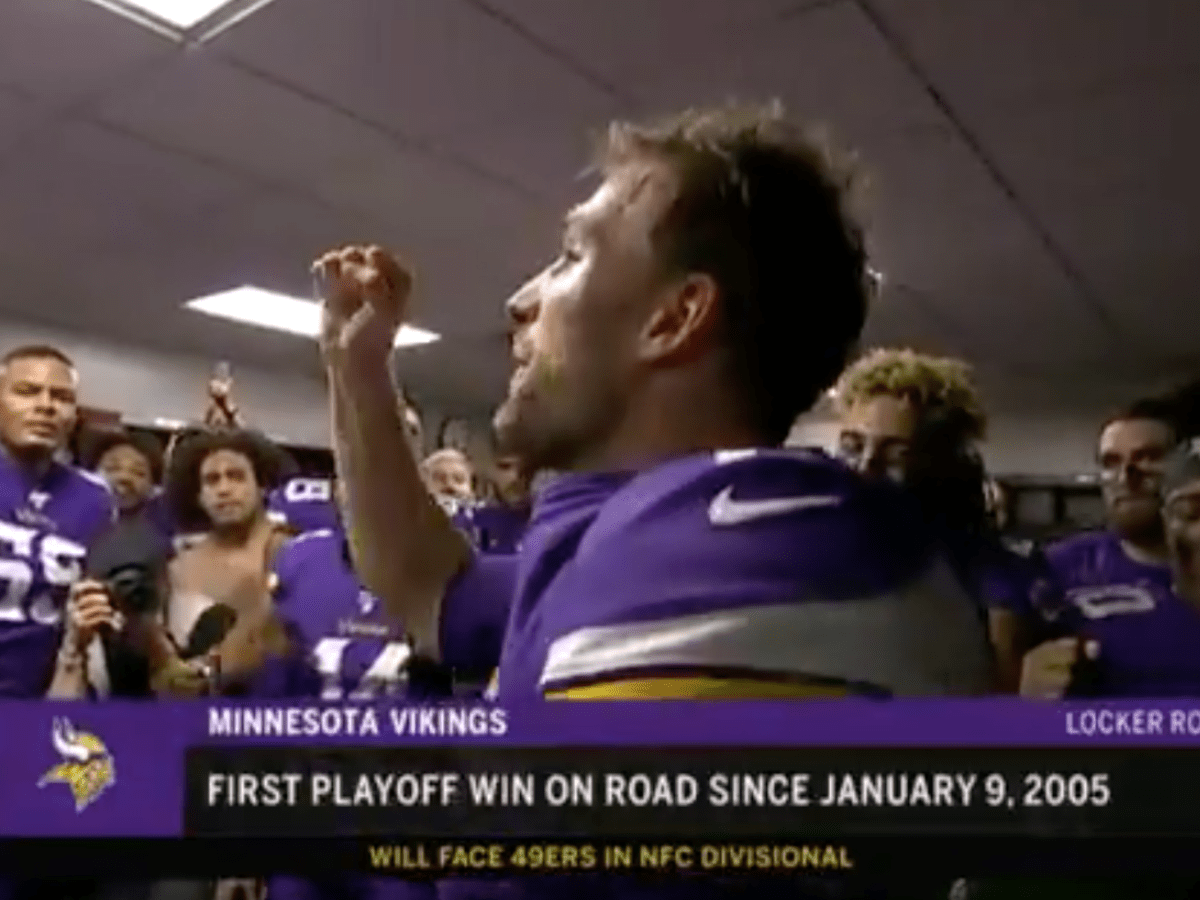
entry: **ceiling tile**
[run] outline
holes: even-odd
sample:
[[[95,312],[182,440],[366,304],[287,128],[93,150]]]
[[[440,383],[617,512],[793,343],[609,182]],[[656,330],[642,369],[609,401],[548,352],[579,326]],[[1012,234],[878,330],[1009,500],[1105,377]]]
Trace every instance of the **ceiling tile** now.
[[[459,241],[468,247],[480,240],[494,240],[497,234],[518,235],[528,228],[527,222],[536,211],[534,202],[513,188],[481,176],[456,164],[430,155],[391,150],[342,165],[310,183],[311,192],[331,203],[365,213],[377,219],[439,241]]]
[[[62,105],[93,97],[139,73],[146,67],[179,51],[176,44],[94,4],[80,0],[5,0],[0,6],[0,83],[18,87],[53,104]]]
[[[611,98],[493,17],[486,15],[462,0],[358,0],[292,0],[272,4],[217,41],[217,50],[314,94],[326,97],[396,133],[424,137],[436,137],[480,128],[491,123],[532,122],[561,110],[594,109],[603,118]]]
[[[815,7],[801,14],[732,33],[719,50],[665,60],[659,70],[636,78],[631,87],[646,104],[667,109],[734,99],[745,101],[782,100],[792,115],[830,126],[836,138],[857,141],[863,137],[897,129],[942,123],[942,114],[854,4],[840,3]]]
[[[579,111],[575,114],[543,119],[538,122],[518,126],[498,125],[479,132],[471,132],[446,138],[440,143],[460,156],[519,185],[556,209],[576,200],[580,193],[588,189],[588,169],[600,136],[610,120],[630,117],[629,111],[615,103],[605,115],[589,118],[595,111]]]
[[[0,164],[2,164],[5,152],[31,132],[37,125],[45,120],[47,113],[29,100],[13,93],[0,89]]]
[[[655,0],[602,0],[480,0],[498,12],[513,19],[544,42],[576,60],[588,70],[617,85],[630,85],[636,77],[658,71],[683,59],[703,57],[720,50],[731,37],[759,23],[772,21],[819,4],[821,0]]]
[[[950,128],[927,128],[867,141],[862,146],[860,163],[864,186],[863,195],[873,257],[886,274],[913,285],[923,284],[930,273],[937,273],[952,263],[945,250],[949,246],[966,247],[977,241],[989,242],[995,218],[1012,217],[1010,202],[972,150]]]
[[[151,140],[242,169],[270,182],[306,181],[349,161],[391,146],[390,140],[325,106],[290,91],[235,70],[201,51],[185,57],[151,84],[111,98],[96,111],[97,117],[142,135]]]
[[[1130,188],[1159,186],[1167,189],[1194,169],[1194,161],[1200,157],[1200,121],[1195,114],[1200,86],[1200,66],[1193,77],[1126,82],[1064,97],[1053,95],[1043,100],[974,117],[973,129],[1021,196],[1037,208],[1048,202],[1086,202]]]
[[[934,304],[917,292],[909,290],[900,285],[893,285],[884,290],[871,309],[862,340],[863,348],[884,347],[910,347],[924,352],[945,355],[961,355],[966,346],[958,333],[958,327]]]
[[[151,147],[137,140],[94,125],[76,121],[39,135],[22,151],[38,161],[36,167],[13,166],[0,170],[0,192],[5,216],[21,223],[20,230],[5,239],[21,245],[36,256],[100,247],[129,235],[143,235],[171,222],[195,216],[212,207],[237,199],[246,188],[241,180],[188,159]]]
[[[1112,355],[1117,338],[1083,300],[1079,290],[1024,225],[1012,218],[995,222],[990,241],[975,241],[971,247],[950,243],[943,250],[947,261],[939,272],[928,271],[919,287],[962,327],[970,349],[981,361],[1040,371],[1072,371],[1106,361],[1117,362]]]
[[[1150,73],[1197,70],[1196,46],[1200,41],[1200,6],[1191,0],[1139,0],[1134,4],[1104,0],[871,0],[872,4],[952,104],[969,116],[987,107],[1022,103],[1056,94],[1070,95],[1102,84],[1143,78]]]

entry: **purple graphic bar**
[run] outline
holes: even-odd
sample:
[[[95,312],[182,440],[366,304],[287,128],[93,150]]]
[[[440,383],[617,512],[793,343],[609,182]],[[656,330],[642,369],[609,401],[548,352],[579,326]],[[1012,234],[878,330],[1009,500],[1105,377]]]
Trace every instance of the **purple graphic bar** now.
[[[790,703],[548,703],[510,711],[491,707],[360,707],[242,704],[98,704],[0,702],[0,836],[176,836],[181,835],[185,748],[201,745],[295,745],[645,746],[962,747],[1200,747],[1200,702],[1183,700],[1055,704],[1010,700],[879,701],[867,700]],[[111,783],[96,791],[111,770]]]

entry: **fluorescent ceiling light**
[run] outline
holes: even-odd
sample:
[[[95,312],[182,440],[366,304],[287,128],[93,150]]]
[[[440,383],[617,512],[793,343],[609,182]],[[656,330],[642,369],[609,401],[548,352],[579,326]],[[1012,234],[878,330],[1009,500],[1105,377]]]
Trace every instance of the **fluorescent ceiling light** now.
[[[315,339],[320,333],[320,306],[317,302],[290,296],[250,286],[245,286],[191,300],[184,304],[186,308],[208,315],[258,327],[279,331]],[[395,343],[396,347],[416,346],[437,341],[440,336],[428,330],[406,325],[401,328]]]
[[[236,25],[274,0],[87,0],[175,41],[196,44],[204,43]]]
[[[223,8],[233,5],[236,0],[90,0],[117,13],[131,13],[137,16],[146,16],[180,30],[185,31],[210,18]]]

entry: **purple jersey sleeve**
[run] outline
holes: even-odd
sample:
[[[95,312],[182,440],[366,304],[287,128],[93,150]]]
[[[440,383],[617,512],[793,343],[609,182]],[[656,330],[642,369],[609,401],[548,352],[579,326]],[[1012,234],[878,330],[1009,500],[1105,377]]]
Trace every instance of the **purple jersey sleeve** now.
[[[507,621],[517,579],[518,558],[513,555],[477,554],[467,567],[452,580],[443,597],[440,615],[440,643],[442,662],[453,669],[470,672],[490,671],[498,664]]]

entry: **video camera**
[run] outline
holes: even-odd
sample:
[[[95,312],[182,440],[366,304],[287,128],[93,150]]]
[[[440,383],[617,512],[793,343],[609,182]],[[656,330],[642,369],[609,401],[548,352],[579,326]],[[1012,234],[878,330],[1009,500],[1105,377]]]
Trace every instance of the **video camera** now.
[[[160,588],[171,554],[171,546],[152,524],[140,516],[119,522],[101,536],[91,548],[87,561],[87,576],[105,584],[115,608],[127,616],[142,616],[158,611],[163,604]]]

